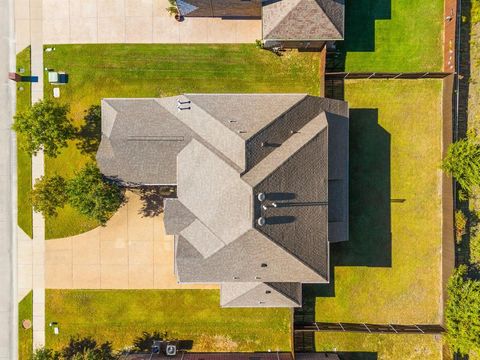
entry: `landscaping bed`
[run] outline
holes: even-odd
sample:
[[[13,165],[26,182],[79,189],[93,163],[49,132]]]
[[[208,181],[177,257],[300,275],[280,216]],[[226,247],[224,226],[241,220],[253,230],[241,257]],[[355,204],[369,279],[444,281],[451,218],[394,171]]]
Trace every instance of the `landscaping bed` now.
[[[161,44],[129,45],[103,45],[55,45],[55,51],[45,52],[44,63],[46,68],[68,72],[68,84],[60,87],[61,95],[58,102],[70,104],[72,118],[77,126],[84,124],[85,111],[94,105],[99,105],[102,98],[111,97],[153,97],[170,96],[183,93],[264,93],[269,92],[278,93],[287,92],[308,93],[314,95],[320,95],[320,53],[288,51],[282,57],[257,48],[253,45],[165,45]],[[46,239],[65,237],[81,233],[98,226],[98,223],[82,216],[71,207],[67,206],[59,211],[58,217],[46,217]],[[57,174],[69,178],[77,170],[94,157],[94,151],[82,152],[77,147],[77,141],[72,141],[57,158],[45,158],[45,171],[47,175]],[[45,82],[45,98],[52,97],[52,85]],[[94,138],[99,136],[100,125],[89,135]]]
[[[104,291],[86,290],[46,290],[46,346],[58,350],[67,344],[71,336],[91,336],[100,343],[111,340],[114,349],[121,349],[132,344],[134,338],[142,335],[142,332],[167,332],[167,339],[193,340],[193,351],[264,351],[271,350],[290,351],[290,309],[228,309],[219,307],[219,290],[108,290]],[[59,335],[54,335],[52,329],[47,326],[51,321],[58,322]]]
[[[331,245],[331,261],[334,267],[331,285],[309,287],[304,296],[315,296],[315,313],[317,321],[386,324],[442,324],[441,251],[442,242],[441,201],[441,188],[442,80],[354,80],[345,82],[345,100],[349,102],[350,109],[350,242]],[[352,348],[357,345],[358,337],[341,335],[338,339],[338,351],[341,347]],[[325,346],[325,335],[317,337],[317,349]],[[426,346],[423,342],[432,343],[427,337],[419,337],[418,346]],[[336,346],[336,337],[332,335],[327,342]],[[395,359],[399,357],[385,355],[378,359]],[[380,339],[373,336],[370,343],[375,344]],[[416,342],[407,342],[405,347]]]

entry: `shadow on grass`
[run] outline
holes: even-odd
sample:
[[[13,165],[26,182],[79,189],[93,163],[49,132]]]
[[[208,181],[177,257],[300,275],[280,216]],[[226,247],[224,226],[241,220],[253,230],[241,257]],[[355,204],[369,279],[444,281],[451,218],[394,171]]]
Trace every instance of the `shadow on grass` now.
[[[378,358],[378,353],[374,352],[336,352],[337,356],[338,355],[341,360],[377,360]]]
[[[392,262],[391,225],[390,155],[391,139],[390,134],[378,124],[378,109],[350,109],[350,143],[349,176],[350,185],[349,192],[350,206],[349,213],[349,241],[331,244],[330,259],[330,284],[308,284],[303,286],[303,307],[295,311],[295,321],[315,321],[315,302],[317,297],[335,297],[335,291],[334,266],[345,266],[390,267]]]
[[[93,105],[85,111],[84,124],[80,128],[77,134],[77,147],[81,152],[82,154],[90,156],[94,158],[99,146],[101,139],[101,107],[98,105]]]
[[[345,9],[345,34],[343,42],[337,42],[337,46],[336,51],[328,54],[327,63],[327,71],[345,71],[346,52],[371,52],[375,51],[375,20],[386,20],[391,19],[391,0],[346,0]]]

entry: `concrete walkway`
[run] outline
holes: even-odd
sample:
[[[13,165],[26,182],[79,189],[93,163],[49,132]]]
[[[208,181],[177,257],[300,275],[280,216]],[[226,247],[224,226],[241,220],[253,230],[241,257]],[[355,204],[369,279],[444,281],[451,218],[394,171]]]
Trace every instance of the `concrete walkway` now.
[[[182,22],[178,22],[165,10],[169,5],[167,0],[43,0],[42,23],[43,40],[44,44],[107,43],[252,43],[257,39],[261,38],[261,19],[248,20],[209,18],[187,18]],[[28,38],[36,32],[32,27],[31,17],[38,11],[28,11],[29,0],[15,0],[17,7],[16,13],[17,33],[17,52],[29,44]]]
[[[32,271],[33,307],[33,344],[34,348],[44,347],[45,343],[45,236],[45,222],[42,214],[33,212]],[[32,105],[38,101],[43,99],[43,76],[44,72],[43,61],[43,13],[42,0],[30,0],[30,33],[31,55],[31,74],[38,77],[38,82],[32,83],[31,91],[32,95],[31,101]],[[37,155],[32,157],[32,187],[38,178],[44,175],[44,155],[42,150]]]
[[[191,288],[218,288],[213,285],[178,285],[174,273],[174,253],[173,236],[166,236],[164,231],[163,214],[151,217],[144,217],[141,210],[143,203],[139,195],[129,192],[128,201],[110,220],[105,227],[100,227],[83,234],[66,238],[46,241],[45,276],[46,288],[65,289],[168,289]]]

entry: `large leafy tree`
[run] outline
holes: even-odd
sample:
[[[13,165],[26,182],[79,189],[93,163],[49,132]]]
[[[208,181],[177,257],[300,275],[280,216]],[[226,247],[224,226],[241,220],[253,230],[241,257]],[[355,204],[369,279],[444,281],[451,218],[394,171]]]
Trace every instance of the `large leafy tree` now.
[[[124,196],[122,190],[115,184],[105,180],[96,165],[92,163],[88,163],[80,172],[76,173],[75,177],[68,182],[67,189],[69,199],[69,203],[81,213],[98,221],[103,224],[107,221],[114,212],[121,206],[124,201]]]
[[[63,177],[59,176],[46,177],[44,176],[37,180],[34,187],[31,192],[31,201],[35,211],[40,212],[45,216],[57,216],[57,208],[62,208],[67,203],[68,199],[66,188],[67,183]]]
[[[30,154],[35,154],[42,148],[47,155],[53,157],[57,156],[62,147],[67,146],[67,141],[74,138],[76,134],[76,130],[68,116],[69,109],[68,105],[61,105],[56,103],[51,100],[41,100],[33,105],[32,107],[15,115],[15,120],[13,126],[14,130],[24,135],[26,139],[24,149]]]
[[[448,173],[454,177],[460,185],[467,193],[471,194],[475,188],[480,187],[480,138],[470,131],[467,137],[451,144],[443,161],[442,168]]]
[[[102,344],[98,344],[93,338],[89,337],[80,338],[79,336],[75,338],[71,338],[68,344],[62,350],[61,354],[63,359],[68,360],[114,360],[113,350],[110,342],[106,342]]]
[[[455,351],[465,355],[472,351],[476,352],[480,352],[480,281],[472,279],[468,277],[468,270],[465,265],[461,265],[455,272],[450,279],[448,285],[448,299],[445,312],[446,318],[447,340],[453,351]]]

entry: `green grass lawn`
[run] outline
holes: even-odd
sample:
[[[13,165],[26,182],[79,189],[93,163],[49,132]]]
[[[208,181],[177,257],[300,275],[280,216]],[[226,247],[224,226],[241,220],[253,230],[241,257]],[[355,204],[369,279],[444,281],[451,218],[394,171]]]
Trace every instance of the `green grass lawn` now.
[[[21,145],[25,140],[21,135],[17,137],[17,169],[18,187],[17,191],[18,201],[18,224],[23,231],[32,238],[32,209],[29,197],[29,193],[31,189],[31,159],[30,155],[21,149]],[[26,82],[17,84],[17,93],[16,106],[18,112],[26,109],[31,105],[31,87],[30,83]],[[30,75],[30,47],[27,47],[17,55],[17,70],[20,68],[25,68],[25,73],[21,75]],[[19,89],[23,87],[23,91]]]
[[[98,342],[112,341],[114,349],[119,349],[132,344],[132,340],[144,331],[168,332],[168,337],[184,340],[193,340],[193,351],[265,351],[269,349],[286,351],[290,350],[290,309],[223,309],[219,307],[219,290],[113,290],[103,291],[71,290],[46,290],[46,324],[55,321],[59,324],[60,335],[55,336],[50,328],[46,325],[46,345],[57,350],[67,343],[70,336],[93,336]]]
[[[442,37],[444,16],[443,11],[444,1],[440,0],[419,1],[415,0],[346,0],[345,41],[343,45],[339,42],[339,48],[346,52],[345,70],[351,72],[375,71],[380,72],[405,72],[442,71],[443,53]]]
[[[316,296],[315,311],[317,321],[415,324],[440,324],[442,315],[441,304],[441,174],[440,170],[442,118],[441,109],[442,83],[438,80],[358,80],[345,82],[345,98],[351,107],[350,120],[350,242],[331,245],[331,259],[334,269],[332,284],[312,287],[307,290],[310,296]],[[378,337],[363,338],[353,336],[341,338],[340,344],[353,349],[358,340],[373,345],[380,341]],[[323,337],[317,337],[317,345],[323,346]],[[385,355],[385,359],[397,359]]]
[[[335,349],[342,355],[342,359],[349,360],[389,360],[393,359],[410,360],[437,360],[442,359],[442,342],[441,337],[432,335],[420,335],[406,334],[402,335],[390,334],[370,334],[348,333],[322,333],[316,335],[317,343],[322,345],[316,348],[317,351],[332,351]]]
[[[85,112],[90,106],[100,104],[101,99],[107,97],[152,97],[169,96],[182,93],[243,92],[249,93],[260,92],[298,92],[320,95],[319,65],[320,57],[318,53],[305,53],[289,52],[280,58],[270,52],[261,50],[252,45],[101,45],[56,45],[54,52],[45,53],[44,60],[45,67],[69,73],[69,84],[61,87],[61,97],[59,101],[70,104],[72,117],[78,127],[82,124]],[[46,238],[56,238],[72,235],[87,231],[99,224],[82,216],[69,206],[60,211],[58,218],[46,218]],[[46,158],[46,175],[58,174],[68,177],[90,160],[90,155],[81,153],[76,147],[73,141],[57,159]],[[52,85],[45,83],[45,97],[52,96]]]
[[[18,310],[19,314],[18,321],[18,341],[19,345],[18,354],[19,360],[30,360],[32,355],[33,343],[33,329],[24,329],[22,326],[22,321],[25,319],[33,320],[33,293],[31,290],[28,295],[25,296],[19,304]]]

